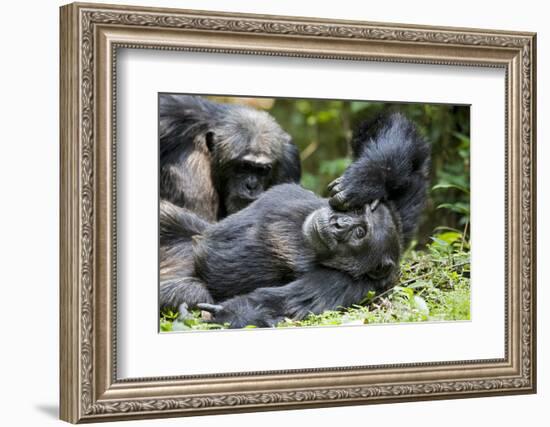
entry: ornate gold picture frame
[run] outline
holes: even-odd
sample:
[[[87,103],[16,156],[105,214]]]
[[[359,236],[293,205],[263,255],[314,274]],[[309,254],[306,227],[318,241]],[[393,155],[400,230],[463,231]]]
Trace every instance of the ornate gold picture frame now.
[[[536,389],[536,241],[535,124],[536,34],[486,30],[430,27],[303,18],[222,13],[75,3],[61,7],[60,120],[61,149],[60,348],[61,418],[72,423],[129,419],[392,402],[508,394],[534,393]],[[504,357],[498,359],[301,369],[145,378],[120,379],[117,375],[116,290],[117,243],[116,224],[116,83],[117,50],[122,48],[309,58],[339,60],[501,68],[505,73],[505,170],[505,231],[504,265],[505,323]]]

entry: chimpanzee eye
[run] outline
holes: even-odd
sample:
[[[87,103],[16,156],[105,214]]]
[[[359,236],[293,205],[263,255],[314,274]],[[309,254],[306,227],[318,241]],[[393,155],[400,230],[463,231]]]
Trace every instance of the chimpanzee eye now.
[[[258,164],[256,168],[258,175],[263,176],[267,176],[271,172],[272,166],[273,165],[267,164]]]
[[[359,239],[360,239],[366,236],[366,231],[365,227],[361,226],[359,226],[355,228],[354,232],[354,236]]]
[[[249,161],[245,161],[240,164],[239,169],[244,173],[253,174],[259,176],[267,176],[271,172],[272,166],[271,164],[267,164],[259,163]]]

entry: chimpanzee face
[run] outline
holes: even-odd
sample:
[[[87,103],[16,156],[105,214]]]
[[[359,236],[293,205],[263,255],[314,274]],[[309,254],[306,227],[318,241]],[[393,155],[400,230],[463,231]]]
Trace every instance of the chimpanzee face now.
[[[287,133],[282,130],[272,117],[263,112],[244,110],[239,112],[238,120],[232,121],[228,119],[205,134],[206,145],[212,159],[212,169],[214,185],[220,197],[225,214],[232,214],[242,209],[258,198],[261,194],[271,186],[279,183],[295,181],[299,176],[299,159],[288,156],[296,149]],[[284,166],[285,162],[291,165],[286,165],[293,173],[286,176]]]
[[[390,206],[384,203],[375,202],[367,205],[362,209],[357,211],[343,212],[336,211],[328,207],[322,208],[309,215],[304,224],[303,231],[305,238],[314,249],[321,264],[328,267],[344,271],[356,278],[367,277],[372,280],[389,283],[398,271],[401,248],[399,224]]]
[[[242,209],[255,200],[266,190],[272,185],[273,161],[266,156],[245,155],[243,158],[232,161],[229,166],[223,193],[225,207],[228,214],[234,213]]]

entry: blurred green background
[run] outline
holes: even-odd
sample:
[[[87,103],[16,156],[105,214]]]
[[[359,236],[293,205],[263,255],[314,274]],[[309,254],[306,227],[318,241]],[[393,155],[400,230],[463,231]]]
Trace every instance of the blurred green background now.
[[[302,171],[302,185],[322,196],[327,196],[326,186],[334,179],[342,174],[351,160],[350,145],[353,129],[365,120],[370,120],[385,111],[400,111],[416,123],[421,133],[432,146],[431,183],[428,204],[424,212],[419,229],[417,243],[422,248],[433,234],[451,230],[460,232],[467,240],[469,215],[470,159],[470,106],[434,104],[415,104],[355,101],[224,97],[210,97],[219,102],[244,104],[269,112],[293,138],[301,153]]]

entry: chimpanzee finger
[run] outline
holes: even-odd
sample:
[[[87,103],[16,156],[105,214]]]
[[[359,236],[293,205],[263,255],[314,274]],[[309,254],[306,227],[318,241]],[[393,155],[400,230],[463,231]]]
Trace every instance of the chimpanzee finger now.
[[[344,190],[342,185],[341,184],[337,184],[330,189],[332,190],[329,190],[329,196],[332,197],[336,196],[338,194],[342,194]]]
[[[213,314],[216,314],[223,310],[223,306],[221,305],[205,303],[200,303],[196,306],[202,310],[209,312]]]
[[[346,211],[350,209],[349,203],[348,202],[343,192],[339,192],[331,197],[329,201],[330,206],[334,209],[342,211]]]
[[[342,179],[342,177],[338,177],[330,183],[329,183],[327,187],[328,191],[332,193],[334,188],[339,184],[341,183]],[[340,191],[342,190],[336,190],[336,192]]]

